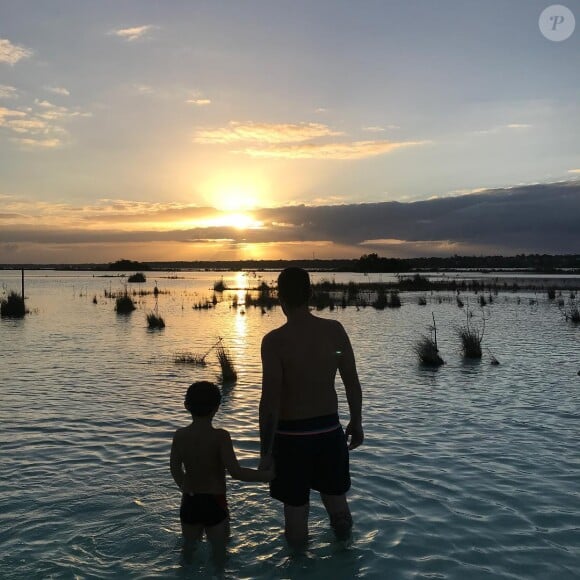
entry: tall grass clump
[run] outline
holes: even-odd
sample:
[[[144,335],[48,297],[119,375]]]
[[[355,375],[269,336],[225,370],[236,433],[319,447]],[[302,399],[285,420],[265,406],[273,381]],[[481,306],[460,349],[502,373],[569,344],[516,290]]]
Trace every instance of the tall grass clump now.
[[[13,291],[11,291],[6,297],[0,301],[0,316],[4,317],[19,318],[24,317],[27,312],[25,305],[25,301],[23,296]]]
[[[422,336],[414,346],[414,350],[418,357],[421,364],[427,366],[433,366],[437,367],[443,365],[445,361],[440,357],[438,349],[436,325],[434,315],[432,312],[433,322],[433,326],[430,326],[430,336]]]
[[[400,297],[398,292],[394,291],[392,291],[389,296],[388,305],[389,308],[397,308],[401,307],[401,302]]]
[[[220,341],[216,348],[216,352],[221,369],[222,373],[222,383],[226,384],[229,383],[234,383],[237,379],[237,373],[234,366],[233,362],[229,353]]]
[[[580,310],[578,306],[575,302],[571,302],[567,308],[561,308],[562,313],[566,321],[569,321],[575,324],[580,323]]]
[[[432,338],[427,336],[424,336],[415,344],[414,349],[418,357],[421,364],[427,366],[440,366],[444,364],[443,360],[440,356],[436,345]]]
[[[195,353],[184,351],[174,354],[174,362],[178,364],[190,364],[200,366],[204,366],[207,364],[205,359],[207,355],[202,355]]]
[[[128,314],[135,310],[136,307],[131,297],[126,294],[116,298],[116,304],[115,309],[118,314]]]
[[[142,283],[146,282],[146,276],[141,272],[137,272],[137,273],[130,275],[127,280],[130,283]]]
[[[478,328],[470,322],[471,314],[468,309],[465,326],[458,329],[458,334],[461,340],[462,348],[462,353],[464,358],[475,359],[481,359],[482,355],[482,351],[481,344],[483,339],[485,327],[485,319],[483,319],[483,323],[481,329]]]
[[[221,279],[215,282],[214,281],[213,288],[214,292],[223,293],[227,288],[227,286],[222,277]]]
[[[148,328],[153,329],[160,329],[165,328],[165,323],[163,318],[156,313],[153,312],[149,314],[148,313],[147,318]]]
[[[376,299],[372,303],[372,307],[378,310],[383,310],[389,305],[389,301],[384,287],[380,286],[377,291]]]

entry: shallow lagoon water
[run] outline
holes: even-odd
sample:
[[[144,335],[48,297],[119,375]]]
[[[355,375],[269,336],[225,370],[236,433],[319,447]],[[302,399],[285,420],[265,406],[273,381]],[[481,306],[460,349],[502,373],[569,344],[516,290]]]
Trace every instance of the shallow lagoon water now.
[[[543,295],[500,293],[486,310],[485,344],[502,364],[490,366],[487,349],[481,362],[463,362],[454,328],[465,321],[465,311],[457,307],[451,294],[427,295],[428,306],[418,306],[416,294],[403,294],[401,309],[377,311],[371,308],[324,311],[319,315],[340,319],[351,335],[364,391],[365,445],[351,454],[353,486],[350,497],[356,527],[350,545],[334,542],[318,496],[311,497],[311,546],[304,556],[291,555],[281,537],[282,514],[263,485],[228,481],[233,536],[224,576],[231,578],[560,578],[578,578],[580,567],[580,367],[580,329],[564,321],[556,305]],[[8,578],[204,578],[216,573],[204,543],[190,562],[183,561],[178,517],[179,495],[169,475],[168,456],[173,430],[189,422],[181,401],[190,382],[219,376],[218,362],[212,353],[205,368],[174,364],[176,351],[204,352],[222,335],[238,370],[238,384],[224,389],[224,401],[215,421],[230,430],[243,465],[255,467],[258,459],[259,342],[264,333],[284,322],[282,310],[232,309],[228,299],[212,310],[196,311],[191,306],[210,291],[216,273],[151,274],[143,288],[152,289],[155,277],[161,290],[158,309],[168,325],[161,331],[148,331],[145,318],[154,305],[152,295],[138,299],[138,309],[129,316],[115,315],[113,302],[104,298],[104,289],[121,290],[123,280],[85,273],[28,272],[26,293],[32,313],[22,321],[0,320],[0,577]],[[435,371],[419,367],[412,346],[426,330],[435,312],[440,350],[447,364]],[[223,276],[229,286],[255,285],[260,279],[229,272]],[[19,272],[0,272],[0,280],[10,289],[19,289]],[[465,295],[479,324],[482,314],[472,293]],[[343,423],[347,418],[345,398],[338,378]],[[356,275],[340,274],[336,281],[357,279]]]

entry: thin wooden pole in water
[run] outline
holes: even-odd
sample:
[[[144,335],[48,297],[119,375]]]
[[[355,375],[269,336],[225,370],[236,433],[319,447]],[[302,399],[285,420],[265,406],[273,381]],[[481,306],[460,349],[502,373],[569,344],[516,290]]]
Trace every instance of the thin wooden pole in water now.
[[[24,269],[21,269],[21,292],[23,303],[24,301]]]

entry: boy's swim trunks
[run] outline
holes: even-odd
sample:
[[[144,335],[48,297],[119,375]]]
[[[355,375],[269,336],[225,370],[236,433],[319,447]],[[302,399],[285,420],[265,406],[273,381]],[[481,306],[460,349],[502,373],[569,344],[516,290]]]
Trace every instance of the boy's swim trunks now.
[[[199,493],[194,495],[183,494],[180,511],[180,519],[183,524],[201,524],[205,526],[213,526],[220,523],[229,516],[229,513],[225,494],[209,494]]]
[[[308,503],[310,489],[331,495],[342,495],[350,488],[349,459],[346,437],[340,424],[338,413],[324,416],[298,420],[279,422],[274,442],[273,452],[276,476],[270,484],[270,495],[288,505],[299,506]]]

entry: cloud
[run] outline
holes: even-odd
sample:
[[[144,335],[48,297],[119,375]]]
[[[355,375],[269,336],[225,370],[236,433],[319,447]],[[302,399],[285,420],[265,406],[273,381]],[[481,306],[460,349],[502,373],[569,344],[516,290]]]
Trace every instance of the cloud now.
[[[516,123],[511,123],[509,124],[499,125],[489,129],[474,131],[475,134],[485,135],[488,134],[494,134],[502,132],[506,130],[517,130],[528,129],[534,126],[530,124]]]
[[[114,30],[109,33],[110,35],[114,35],[127,41],[130,42],[140,39],[146,36],[146,35],[157,27],[152,25],[141,25],[143,26],[132,27],[121,29]]]
[[[384,132],[385,130],[385,128],[378,126],[366,126],[368,127],[363,127],[362,130],[367,132],[376,133]]]
[[[12,86],[6,85],[0,85],[0,98],[5,98],[9,99],[16,98],[18,97],[18,93],[16,88]]]
[[[26,112],[18,110],[10,109],[4,107],[0,107],[0,126],[4,125],[6,121],[4,120],[8,117],[22,117],[26,116]]]
[[[262,223],[261,228],[242,230],[227,226],[201,227],[195,223],[214,223],[213,219],[205,220],[204,215],[221,215],[217,210],[176,204],[157,204],[117,200],[102,200],[94,205],[78,207],[4,197],[0,219],[0,244],[79,244],[196,243],[228,239],[235,244],[323,244],[344,256],[354,256],[373,251],[395,256],[424,256],[461,254],[580,253],[580,239],[577,233],[577,217],[580,213],[580,183],[571,181],[558,183],[529,185],[409,203],[393,202],[316,206],[301,205],[259,209],[251,212],[253,219]]]
[[[45,90],[54,94],[62,96],[70,96],[70,91],[67,89],[63,87],[45,87]]]
[[[69,134],[64,125],[70,120],[79,117],[91,116],[91,113],[71,109],[55,105],[46,100],[36,99],[33,107],[29,107],[17,109],[10,109],[0,106],[0,130],[12,132],[12,141],[22,146],[25,150],[36,149],[52,149],[66,144]]]
[[[0,63],[6,63],[13,65],[23,59],[30,57],[33,53],[33,51],[24,47],[12,44],[9,40],[0,38]]]
[[[318,123],[262,123],[250,122],[244,123],[231,121],[227,127],[215,129],[206,129],[197,131],[194,140],[199,143],[216,144],[252,141],[263,143],[289,143],[302,142],[315,138],[341,135],[341,132],[334,131],[326,125]]]
[[[321,143],[287,144],[255,148],[250,147],[237,151],[254,157],[296,159],[319,159],[338,160],[361,159],[386,154],[401,148],[428,144],[429,141],[394,142],[388,141],[355,141],[353,142]]]
[[[211,100],[206,98],[193,98],[186,100],[187,105],[188,104],[192,104],[198,106],[205,106],[211,104]]]
[[[22,145],[28,147],[45,149],[49,149],[56,148],[62,145],[62,141],[56,138],[48,139],[19,138],[15,140]]]
[[[573,174],[580,173],[580,169],[571,169],[567,171],[570,173],[575,173]]]

